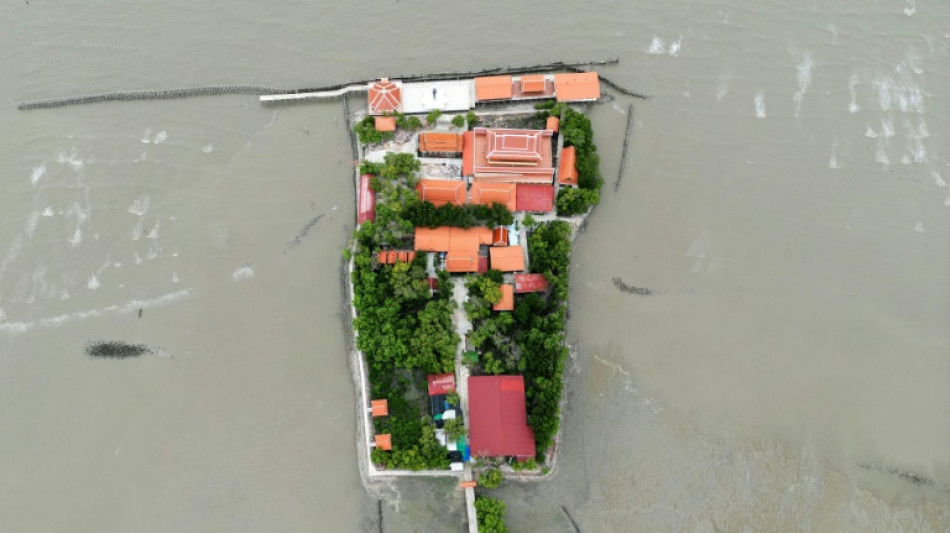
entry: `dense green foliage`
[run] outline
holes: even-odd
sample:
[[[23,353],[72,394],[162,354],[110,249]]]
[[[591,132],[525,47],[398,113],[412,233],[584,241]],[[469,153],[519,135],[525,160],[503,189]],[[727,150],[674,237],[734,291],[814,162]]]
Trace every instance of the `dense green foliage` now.
[[[473,127],[479,124],[481,120],[471,109],[466,115],[466,119],[469,127]]]
[[[546,299],[537,293],[527,294],[517,301],[513,316],[518,332],[513,336],[518,349],[523,356],[519,364],[523,369],[526,386],[526,398],[529,424],[534,431],[537,449],[540,456],[550,445],[559,427],[559,404],[563,387],[562,375],[567,354],[565,339],[566,301],[568,293],[570,242],[571,229],[563,220],[540,224],[528,237],[531,271],[544,273],[549,282],[550,292]]]
[[[434,124],[442,114],[441,110],[436,109],[428,113],[426,117],[426,123],[430,125]]]
[[[423,124],[418,117],[412,116],[407,117],[406,115],[397,112],[395,115],[397,128],[410,131],[413,131],[421,128]]]
[[[560,117],[562,112],[567,106],[567,102],[557,102],[554,100],[549,100],[541,102],[535,104],[535,108],[537,109],[536,117],[540,120],[545,120],[550,116]]]
[[[509,225],[513,223],[514,217],[504,204],[495,203],[490,206],[478,204],[466,204],[459,206],[448,204],[436,207],[430,202],[426,201],[411,201],[405,207],[405,218],[417,227],[430,227],[449,226],[467,228],[478,226],[495,227],[501,225]]]
[[[443,427],[448,441],[457,441],[468,433],[466,429],[465,429],[463,420],[460,418],[445,420]]]
[[[566,107],[560,126],[560,130],[564,140],[565,146],[574,146],[576,151],[576,167],[578,174],[578,184],[580,188],[598,191],[604,182],[599,170],[600,161],[596,146],[593,141],[593,133],[590,119],[585,115]]]
[[[568,216],[586,213],[591,206],[599,203],[599,195],[598,191],[589,189],[578,189],[566,187],[559,190],[556,203],[557,214],[563,216]]]
[[[503,476],[500,469],[493,467],[481,472],[478,477],[478,486],[488,489],[497,488],[503,480]]]
[[[516,346],[510,340],[515,331],[515,322],[510,312],[492,312],[491,304],[501,299],[500,285],[502,280],[502,273],[496,270],[490,270],[486,273],[473,277],[467,284],[469,298],[465,305],[466,312],[473,325],[473,329],[468,336],[470,345],[481,353],[478,366],[481,373],[497,375],[505,373],[522,373]]]
[[[384,132],[378,131],[375,127],[375,118],[372,116],[366,116],[364,119],[354,125],[354,130],[357,134],[361,144],[378,143],[386,140],[390,140],[394,138],[393,132]]]
[[[383,168],[384,168],[384,164],[380,163],[376,163],[368,161],[364,161],[360,163],[360,174],[364,174],[379,175]]]
[[[452,118],[451,122],[453,126],[460,128],[464,127],[466,121],[465,116],[461,115],[456,115]]]
[[[475,504],[478,528],[481,533],[506,533],[509,531],[507,527],[504,523],[504,517],[506,510],[506,505],[503,501],[479,495],[475,500]]]
[[[390,415],[375,421],[377,433],[391,433],[393,441],[392,451],[372,450],[373,461],[385,468],[405,469],[448,468],[447,450],[434,438],[435,429],[433,421],[426,414],[424,374],[454,371],[455,351],[460,340],[451,322],[454,306],[447,289],[431,296],[425,268],[425,254],[419,254],[411,263],[377,264],[376,253],[382,248],[406,248],[414,226],[404,218],[405,204],[419,201],[412,186],[421,163],[411,154],[389,154],[379,164],[365,163],[361,170],[373,170],[374,184],[382,201],[377,205],[375,222],[365,222],[356,232],[352,277],[357,315],[353,323],[358,335],[355,343],[365,356],[373,398],[388,398]],[[440,271],[439,280],[443,287],[449,285],[448,274]]]

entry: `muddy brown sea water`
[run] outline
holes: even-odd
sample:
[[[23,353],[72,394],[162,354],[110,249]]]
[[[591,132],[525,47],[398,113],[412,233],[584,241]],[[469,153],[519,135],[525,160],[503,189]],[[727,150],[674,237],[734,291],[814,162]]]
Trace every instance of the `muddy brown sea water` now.
[[[33,0],[0,9],[2,64],[0,130],[0,473],[0,529],[15,531],[378,531],[432,531],[461,531],[459,500],[444,482],[418,480],[361,487],[353,447],[356,426],[341,309],[340,253],[354,224],[350,156],[338,103],[262,109],[254,97],[228,96],[17,112],[15,102],[77,93],[235,83],[299,87],[404,73],[621,57],[604,75],[652,99],[635,102],[631,146],[622,182],[613,191],[629,100],[622,98],[592,108],[607,186],[574,256],[569,339],[579,347],[569,366],[566,409],[557,473],[545,483],[510,484],[497,492],[509,503],[508,522],[519,531],[600,531],[945,531],[948,527],[950,373],[947,162],[950,5],[902,0],[794,2],[592,2],[577,10],[529,1],[494,10],[481,6],[400,1],[380,5],[229,2],[226,6],[172,1],[135,6],[101,1],[51,3]],[[101,338],[150,347],[154,354],[120,360],[89,358],[82,347]],[[613,278],[650,294],[619,291]]]

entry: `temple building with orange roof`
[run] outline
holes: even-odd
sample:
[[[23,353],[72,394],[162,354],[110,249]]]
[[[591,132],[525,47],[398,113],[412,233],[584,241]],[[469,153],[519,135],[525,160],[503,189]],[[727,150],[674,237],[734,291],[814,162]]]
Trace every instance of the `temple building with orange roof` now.
[[[486,205],[490,206],[495,203],[504,204],[509,211],[514,212],[517,204],[516,195],[517,191],[515,183],[484,183],[476,182],[472,184],[469,194],[470,204],[482,205]]]
[[[368,107],[370,115],[381,115],[385,113],[393,113],[401,111],[401,101],[402,83],[398,81],[391,81],[387,78],[384,78],[370,83],[368,87]]]
[[[549,130],[495,129],[476,127],[472,132],[466,132],[463,142],[463,175],[473,175],[473,182],[546,183],[552,183],[554,174],[552,138],[553,132]]]

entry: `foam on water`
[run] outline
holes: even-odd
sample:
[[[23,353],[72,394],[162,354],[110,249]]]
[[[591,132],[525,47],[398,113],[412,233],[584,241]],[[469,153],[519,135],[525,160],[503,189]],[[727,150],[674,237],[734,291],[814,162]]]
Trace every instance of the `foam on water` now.
[[[881,120],[881,135],[886,138],[894,137],[895,133],[894,128],[892,122],[889,120]]]
[[[235,282],[248,279],[253,278],[255,273],[251,263],[249,262],[243,264],[238,268],[232,272],[231,277],[231,281]]]
[[[850,100],[848,109],[850,113],[855,113],[859,111],[860,107],[857,102],[857,98],[856,87],[860,82],[860,78],[858,72],[854,71],[851,76],[849,80],[849,84]]]
[[[139,252],[135,252],[133,253],[134,257],[134,261],[136,265],[142,264],[143,260],[139,254],[137,253]]]
[[[836,169],[840,168],[839,160],[836,153],[837,151],[837,138],[833,142],[831,150],[831,154],[829,162],[829,168]]]
[[[40,213],[39,211],[32,211],[28,217],[26,223],[26,231],[27,237],[32,238],[37,228],[39,219]]]
[[[46,163],[44,162],[32,169],[30,180],[32,185],[36,185],[41,178],[45,175],[47,170]]]
[[[77,226],[74,231],[72,235],[68,241],[71,246],[76,246],[82,242],[82,231],[81,227]]]
[[[655,34],[648,48],[647,49],[647,53],[652,54],[661,54],[665,53],[665,45],[663,40]]]
[[[681,50],[683,38],[681,34],[678,39],[670,44],[668,51],[669,56],[678,57],[679,51]]]
[[[725,96],[727,95],[732,75],[732,71],[720,74],[718,84],[716,98],[717,103],[722,101]]]
[[[143,193],[143,194],[136,198],[128,209],[128,212],[135,215],[140,216],[144,215],[148,211],[150,204],[150,197],[147,193]]]
[[[923,233],[925,231],[924,228],[922,221],[917,221],[915,227],[914,226],[914,231]]]
[[[134,225],[131,231],[131,239],[134,241],[140,240],[143,235],[144,231],[144,225],[143,221],[139,218]]]
[[[173,272],[171,277],[171,281],[174,283],[179,283],[180,281],[179,277],[177,273],[178,272]]]
[[[160,223],[161,222],[157,221],[153,227],[149,232],[147,236],[148,239],[155,239],[159,238],[160,233],[159,232],[160,227]]]
[[[873,130],[870,126],[867,126],[866,133],[865,131],[865,136],[871,138],[876,138],[878,137],[878,133]]]
[[[799,62],[797,66],[797,71],[798,89],[793,96],[793,100],[796,106],[795,111],[795,116],[799,116],[803,98],[808,89],[811,86],[812,78],[813,63],[810,51],[806,51],[795,54],[799,56]]]
[[[207,144],[202,148],[202,152],[206,154],[210,154],[213,150],[213,145],[209,144]]]
[[[946,181],[942,179],[940,173],[933,169],[931,175],[934,179],[935,185],[942,188],[948,187]]]
[[[151,131],[150,129],[146,129],[141,140],[139,141],[146,144],[151,142],[150,135],[151,135]]]
[[[906,5],[903,11],[905,15],[909,17],[914,15],[916,11],[916,4],[915,0],[906,0]]]
[[[167,139],[168,136],[166,131],[162,130],[157,134],[153,140],[154,145],[155,144],[159,144],[163,142]]]
[[[150,260],[156,259],[161,254],[161,249],[155,241],[151,241],[149,245],[147,252],[147,258]]]
[[[179,301],[189,296],[192,290],[188,288],[147,299],[135,299],[119,304],[110,305],[103,308],[86,310],[28,321],[10,321],[0,322],[0,332],[10,334],[20,334],[28,332],[38,326],[45,327],[56,327],[68,322],[105,316],[110,314],[121,315],[136,312],[140,309],[160,306]],[[68,294],[64,290],[65,299],[68,299]]]
[[[88,279],[87,284],[87,288],[91,290],[95,290],[101,286],[101,284],[95,275],[93,273]]]
[[[754,105],[756,117],[762,119],[766,118],[766,112],[765,95],[764,91],[760,91],[755,94],[754,100]]]
[[[41,215],[45,217],[51,217],[55,215],[56,214],[54,210],[51,206],[47,206],[42,212]]]

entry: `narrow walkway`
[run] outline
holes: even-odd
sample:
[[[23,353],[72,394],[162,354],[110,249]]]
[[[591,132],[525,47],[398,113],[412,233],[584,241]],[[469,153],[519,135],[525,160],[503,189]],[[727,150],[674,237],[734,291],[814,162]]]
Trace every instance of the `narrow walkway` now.
[[[472,325],[463,306],[468,299],[468,292],[465,286],[465,278],[457,277],[452,279],[452,295],[457,307],[453,315],[453,322],[460,337],[460,342],[457,349],[455,362],[456,370],[456,388],[460,398],[463,422],[467,433],[469,429],[469,408],[467,383],[468,385],[469,370],[462,360],[462,355],[465,350],[465,339],[468,332],[472,330]],[[478,533],[477,516],[474,504],[475,494],[473,487],[465,487],[466,510],[468,519],[469,533]],[[473,481],[474,479],[470,463],[466,462],[463,469],[462,481]]]
[[[363,91],[368,90],[365,84],[347,86],[340,89],[327,91],[298,93],[286,94],[277,94],[261,95],[259,99],[260,103],[267,103],[285,101],[313,99],[339,97],[348,92]]]

